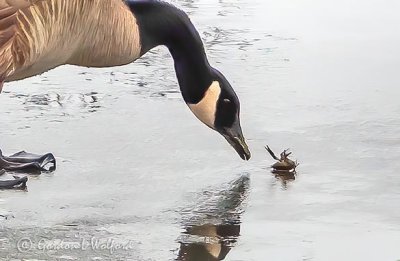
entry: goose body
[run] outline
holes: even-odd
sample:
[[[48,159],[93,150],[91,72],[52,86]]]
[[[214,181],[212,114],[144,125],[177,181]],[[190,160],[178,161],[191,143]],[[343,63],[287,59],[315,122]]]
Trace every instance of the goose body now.
[[[56,67],[67,64],[90,67],[106,67],[129,64],[143,55],[155,46],[166,45],[174,60],[175,70],[184,100],[195,115],[206,125],[222,134],[235,149],[243,159],[249,159],[250,154],[241,131],[239,116],[239,101],[233,89],[223,75],[209,64],[199,35],[187,15],[182,11],[169,4],[154,0],[4,0],[0,0],[0,93],[4,83],[23,79],[40,74]]]
[[[64,64],[68,64],[92,67],[105,67],[128,64],[140,57],[140,46],[138,28],[135,18],[122,0],[32,0],[0,0],[0,26],[2,37],[0,41],[0,53],[1,57],[0,68],[0,74],[7,81],[19,80],[39,74]]]

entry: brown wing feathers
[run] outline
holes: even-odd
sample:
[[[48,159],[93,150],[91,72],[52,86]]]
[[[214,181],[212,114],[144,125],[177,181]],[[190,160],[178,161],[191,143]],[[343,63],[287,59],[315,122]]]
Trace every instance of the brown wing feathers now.
[[[16,13],[17,9],[11,6],[4,7],[4,0],[0,4],[0,78],[5,78],[11,69],[12,64],[12,56],[11,52],[12,42],[16,29],[15,23],[16,19]]]
[[[15,60],[20,60],[17,58],[21,58],[19,54],[19,50],[15,50],[13,46],[14,41],[17,34],[18,22],[18,12],[22,9],[28,7],[32,4],[31,1],[25,0],[0,0],[0,80],[6,77],[12,73],[15,69]]]
[[[11,81],[27,78],[44,72],[64,64],[70,64],[94,67],[106,67],[127,64],[140,57],[140,44],[138,27],[135,19],[131,12],[122,0],[0,0],[0,80]]]

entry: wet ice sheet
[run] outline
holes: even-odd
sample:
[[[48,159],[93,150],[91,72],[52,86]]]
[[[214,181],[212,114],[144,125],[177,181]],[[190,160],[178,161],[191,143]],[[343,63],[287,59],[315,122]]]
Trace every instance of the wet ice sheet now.
[[[40,153],[53,151],[60,161],[58,171],[31,179],[27,192],[0,192],[0,214],[7,213],[16,217],[1,221],[2,237],[12,239],[0,255],[17,254],[16,245],[21,236],[35,239],[35,235],[48,235],[49,240],[82,235],[84,239],[112,239],[124,243],[133,242],[133,251],[116,251],[113,257],[130,258],[134,260],[173,260],[180,255],[181,237],[187,233],[184,214],[201,203],[205,195],[216,195],[243,173],[248,172],[251,181],[246,204],[240,218],[240,235],[224,260],[400,260],[398,245],[400,238],[399,224],[400,180],[398,175],[400,146],[399,127],[399,65],[398,3],[394,1],[347,1],[331,2],[311,1],[294,3],[290,1],[175,1],[192,16],[201,33],[211,60],[231,81],[242,101],[242,124],[252,150],[253,160],[243,163],[224,140],[201,125],[190,113],[180,98],[170,57],[164,48],[159,48],[134,64],[123,67],[96,70],[66,66],[38,77],[6,86],[0,98],[0,147],[7,153],[24,149]],[[282,180],[269,173],[267,166],[273,163],[262,147],[266,144],[278,149],[291,148],[301,164],[295,180]],[[61,251],[55,255],[66,258],[109,257],[109,252]],[[46,259],[46,253],[39,253],[39,257]],[[202,216],[193,211],[193,217]]]

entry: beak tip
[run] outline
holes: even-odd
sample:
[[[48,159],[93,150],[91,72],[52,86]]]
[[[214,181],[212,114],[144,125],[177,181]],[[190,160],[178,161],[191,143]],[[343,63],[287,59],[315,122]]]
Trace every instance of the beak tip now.
[[[241,155],[242,159],[246,161],[247,161],[251,158],[251,154],[248,150],[247,152]]]
[[[238,154],[243,160],[248,161],[251,157],[251,153],[248,148],[246,144],[245,146],[240,146],[242,147],[235,148]]]
[[[236,151],[237,153],[243,160],[247,161],[251,158],[251,154],[249,149],[242,134],[240,131],[240,135],[230,135],[222,134],[229,143]]]

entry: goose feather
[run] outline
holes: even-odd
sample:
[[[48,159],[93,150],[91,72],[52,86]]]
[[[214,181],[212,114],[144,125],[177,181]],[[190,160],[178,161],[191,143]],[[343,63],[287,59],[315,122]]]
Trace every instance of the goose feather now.
[[[17,80],[40,74],[61,65],[68,64],[92,67],[106,67],[129,64],[140,56],[140,48],[139,29],[134,16],[122,0],[0,0],[0,82]]]

